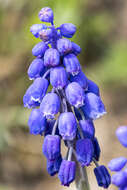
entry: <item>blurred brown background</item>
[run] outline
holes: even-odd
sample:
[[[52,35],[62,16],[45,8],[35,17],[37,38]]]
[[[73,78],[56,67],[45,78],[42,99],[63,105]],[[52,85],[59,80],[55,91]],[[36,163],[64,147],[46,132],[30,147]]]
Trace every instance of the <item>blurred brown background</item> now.
[[[29,29],[32,24],[39,23],[38,12],[43,6],[50,6],[54,11],[56,25],[68,22],[74,23],[78,29],[76,34],[73,40],[81,46],[82,52],[79,57],[83,69],[87,76],[99,84],[103,100],[107,109],[108,114],[101,119],[95,122],[96,128],[96,136],[98,137],[102,150],[100,162],[106,165],[114,156],[127,156],[126,150],[120,145],[115,136],[115,130],[120,125],[127,125],[127,50],[127,0],[81,0],[33,0],[0,0],[0,190],[38,190],[47,189],[49,190],[68,189],[61,186],[57,177],[50,178],[47,173],[46,168],[46,162],[44,157],[41,152],[42,144],[42,140],[40,136],[35,137],[30,135],[28,129],[27,122],[30,111],[23,108],[22,98],[26,90],[30,83],[27,76],[27,70],[29,65],[33,58],[31,51],[32,47],[39,41],[30,34]],[[97,186],[93,172],[93,165],[89,169],[89,177],[92,190],[102,189]],[[74,183],[69,189],[75,189]],[[114,185],[108,189],[115,190]]]

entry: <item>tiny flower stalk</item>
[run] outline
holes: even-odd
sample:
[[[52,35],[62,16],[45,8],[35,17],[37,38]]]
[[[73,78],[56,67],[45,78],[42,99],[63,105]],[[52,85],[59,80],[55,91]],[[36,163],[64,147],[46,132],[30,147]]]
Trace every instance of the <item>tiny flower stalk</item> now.
[[[87,77],[83,72],[77,56],[81,51],[80,46],[72,41],[70,40],[76,32],[76,26],[70,23],[63,24],[59,27],[55,27],[54,22],[54,15],[52,9],[44,6],[38,14],[40,21],[49,23],[48,26],[45,24],[34,24],[30,29],[32,35],[42,40],[34,46],[32,50],[32,53],[35,58],[30,65],[28,69],[28,76],[33,82],[27,90],[23,98],[24,106],[32,110],[28,122],[30,134],[44,136],[42,151],[47,161],[47,170],[50,176],[58,175],[61,185],[68,186],[75,181],[78,190],[90,190],[90,188],[86,170],[91,164],[95,163],[94,173],[97,180],[97,184],[101,187],[107,188],[110,184],[110,176],[107,169],[102,165],[101,167],[98,163],[101,150],[97,139],[95,136],[95,131],[94,120],[99,118],[106,113],[104,105],[101,99],[99,89],[96,83],[89,79]],[[61,141],[64,141],[65,145],[67,148],[67,152],[66,156],[61,153]],[[123,164],[127,161],[124,159]],[[119,137],[124,135],[121,133]]]

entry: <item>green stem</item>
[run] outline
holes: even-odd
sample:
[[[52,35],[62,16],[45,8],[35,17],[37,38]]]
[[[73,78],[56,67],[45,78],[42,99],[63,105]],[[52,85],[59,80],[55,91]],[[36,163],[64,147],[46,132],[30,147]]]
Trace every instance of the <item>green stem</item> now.
[[[79,166],[77,168],[76,174],[77,172],[75,181],[77,190],[90,190],[89,181],[88,183],[88,178],[86,170],[86,168],[83,168]]]

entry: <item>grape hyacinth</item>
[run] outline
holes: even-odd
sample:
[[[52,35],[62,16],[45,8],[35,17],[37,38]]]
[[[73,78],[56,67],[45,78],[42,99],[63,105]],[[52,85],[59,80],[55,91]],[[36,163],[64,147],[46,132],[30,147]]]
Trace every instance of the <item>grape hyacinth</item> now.
[[[55,27],[54,22],[54,17],[52,9],[47,7],[41,9],[38,16],[41,21],[51,23],[47,27],[46,24],[34,24],[30,29],[31,33],[42,41],[33,46],[32,53],[36,58],[32,62],[28,69],[28,76],[33,82],[27,90],[23,98],[24,106],[32,110],[28,121],[29,129],[31,134],[44,136],[44,142],[42,147],[42,151],[47,160],[47,167],[48,173],[52,176],[58,173],[58,177],[62,185],[67,186],[76,179],[76,172],[80,173],[80,180],[79,182],[80,188],[83,181],[85,190],[89,189],[88,179],[86,171],[86,167],[90,166],[93,162],[95,166],[94,172],[99,186],[107,189],[111,182],[109,173],[105,166],[100,166],[98,163],[101,150],[97,139],[95,136],[94,120],[102,116],[106,113],[105,108],[100,96],[99,88],[94,82],[87,78],[83,72],[77,56],[81,51],[81,47],[69,39],[76,33],[76,26],[70,23],[65,23],[58,27]],[[61,141],[63,140],[67,148],[67,153],[64,157],[61,152]]]
[[[118,187],[119,190],[127,190],[127,167],[125,167],[127,163],[127,158],[123,157],[118,157],[113,159],[109,162],[108,167],[111,171],[116,172],[116,173],[112,175],[112,184],[113,184]],[[127,148],[127,126],[123,126],[119,127],[116,131],[116,135],[118,139],[122,146],[125,146],[123,147]]]

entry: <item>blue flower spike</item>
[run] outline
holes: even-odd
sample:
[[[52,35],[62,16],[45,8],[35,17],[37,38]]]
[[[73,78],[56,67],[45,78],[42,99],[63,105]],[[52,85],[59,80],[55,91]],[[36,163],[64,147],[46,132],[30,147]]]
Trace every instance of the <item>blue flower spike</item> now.
[[[107,170],[104,166],[99,166],[98,162],[100,157],[100,147],[98,141],[95,136],[94,120],[99,118],[106,113],[103,102],[102,102],[98,86],[84,74],[77,55],[81,53],[81,47],[71,40],[77,29],[75,25],[71,23],[64,23],[57,27],[54,24],[54,15],[52,9],[49,7],[43,7],[38,14],[39,20],[45,23],[31,25],[30,31],[34,37],[41,41],[32,48],[32,53],[35,57],[28,69],[28,77],[33,82],[28,88],[23,98],[24,107],[32,109],[29,118],[28,123],[30,134],[35,135],[41,135],[44,139],[42,149],[42,151],[47,161],[47,170],[50,176],[57,174],[62,185],[68,186],[75,180],[76,172],[80,175],[81,179],[85,184],[87,179],[84,179],[85,174],[84,169],[94,162],[96,169],[94,170],[98,185],[107,188],[110,184],[110,176]],[[63,141],[67,149],[66,157],[61,154],[61,141]],[[121,168],[125,164],[121,160],[122,164]]]
[[[127,163],[127,158],[123,157],[117,157],[119,158],[115,158],[111,160],[108,164],[108,168],[112,171],[117,172],[113,175],[112,176],[112,184],[118,187],[119,189],[120,190],[126,190],[127,188],[127,167],[125,167]],[[116,131],[116,135],[119,141],[123,147],[127,148],[127,126],[120,126]]]

